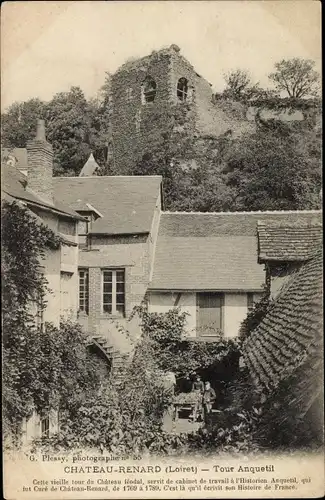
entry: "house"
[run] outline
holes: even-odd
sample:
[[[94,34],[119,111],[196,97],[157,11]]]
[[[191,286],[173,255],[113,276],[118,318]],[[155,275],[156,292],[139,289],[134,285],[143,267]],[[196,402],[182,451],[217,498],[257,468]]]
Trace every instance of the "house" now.
[[[145,302],[150,312],[163,312],[175,307],[187,313],[186,331],[188,336],[208,340],[217,340],[220,334],[227,337],[238,337],[241,323],[254,303],[260,299],[266,287],[265,266],[258,262],[258,229],[261,224],[319,224],[321,213],[317,211],[214,213],[167,212],[163,211],[162,180],[160,176],[96,176],[55,178],[54,183],[57,196],[81,215],[88,218],[88,223],[79,225],[80,250],[79,261],[79,307],[78,320],[89,333],[106,339],[109,345],[124,353],[130,352],[130,343],[140,334],[136,321],[131,325],[129,321],[134,307]],[[128,331],[129,336],[122,332],[121,326]]]
[[[109,345],[126,354],[130,349],[130,339],[121,333],[120,327],[132,328],[135,335],[140,330],[128,322],[134,307],[144,300],[152,272],[154,252],[162,204],[162,180],[160,176],[109,176],[89,177],[58,177],[54,179],[54,189],[57,196],[86,219],[87,223],[81,222],[78,229],[80,245],[79,256],[79,290],[75,292],[79,299],[78,320],[87,332],[95,336],[104,337]]]
[[[36,138],[28,143],[21,171],[10,161],[1,166],[2,180],[2,199],[10,203],[17,202],[26,208],[34,218],[36,222],[48,226],[59,238],[61,243],[59,249],[48,249],[42,261],[42,265],[49,289],[45,296],[46,308],[42,311],[38,311],[31,303],[31,310],[35,315],[35,320],[40,329],[45,322],[50,322],[58,327],[61,318],[75,320],[77,316],[77,299],[76,290],[78,286],[78,235],[77,230],[78,222],[85,220],[80,215],[57,199],[54,195],[52,172],[53,168],[53,151],[51,145],[46,141],[44,121],[38,120]],[[50,434],[56,431],[58,425],[57,412],[53,411],[49,414],[42,416],[34,413],[30,419],[25,421],[23,425],[23,441],[26,442],[32,438]]]
[[[307,251],[301,253],[302,247],[297,252],[293,249],[289,253],[289,262],[293,252],[301,258],[304,257],[299,266],[288,276],[285,284],[277,295],[271,308],[265,317],[244,343],[242,354],[254,385],[266,407],[266,415],[277,430],[277,438],[283,439],[282,428],[290,417],[293,418],[295,428],[302,424],[311,431],[318,441],[323,438],[323,322],[322,311],[323,299],[322,295],[323,263],[322,251],[319,244],[313,252]],[[270,241],[269,251],[272,260],[275,254],[271,250],[272,242]],[[299,438],[300,432],[292,430],[290,439],[297,433]],[[278,234],[274,241],[274,249],[278,242]]]
[[[60,237],[61,243],[59,250],[48,250],[44,260],[42,263],[50,292],[46,295],[45,299],[48,304],[43,313],[43,322],[51,322],[58,327],[61,317],[75,319],[77,315],[77,301],[75,291],[78,285],[78,237],[77,230],[78,222],[85,219],[68,206],[64,204],[54,196],[53,176],[53,153],[52,146],[46,141],[44,121],[38,120],[36,138],[30,141],[27,145],[24,161],[16,166],[10,162],[2,165],[2,198],[8,201],[18,201],[29,209],[37,220],[52,229],[54,233]]]
[[[282,279],[295,271],[321,237],[321,211],[246,212],[212,213],[164,212],[162,178],[158,176],[110,176],[48,177],[39,184],[34,174],[33,145],[29,145],[28,186],[33,188],[33,196],[42,197],[42,210],[48,202],[52,211],[54,198],[56,210],[62,209],[56,230],[72,243],[62,246],[60,280],[55,272],[49,278],[54,290],[61,290],[61,316],[71,310],[86,332],[93,337],[103,351],[112,358],[112,351],[129,355],[134,341],[139,334],[139,326],[135,318],[130,321],[134,307],[146,302],[149,312],[163,312],[175,307],[187,313],[186,332],[188,336],[205,340],[217,340],[220,334],[229,338],[238,336],[241,323],[255,302],[259,300],[270,283],[273,296]],[[74,255],[74,272],[69,274],[64,262],[68,255]],[[78,221],[77,230],[70,228],[68,220]],[[67,207],[72,220],[62,213],[63,207]],[[54,321],[58,321],[57,309],[53,308]],[[85,167],[95,165],[91,156]]]
[[[60,317],[70,318],[79,322],[97,350],[112,362],[112,375],[118,376],[140,333],[138,319],[132,314],[135,305],[146,304],[150,312],[163,312],[175,307],[187,313],[186,332],[188,337],[206,341],[238,336],[241,322],[271,282],[273,295],[282,278],[296,272],[309,257],[314,244],[321,238],[320,211],[196,213],[164,211],[162,178],[158,176],[105,176],[53,177],[53,152],[45,137],[44,122],[39,121],[36,138],[28,143],[26,150],[27,164],[15,166],[11,163],[4,165],[2,189],[5,198],[23,203],[61,238],[60,250],[48,252],[44,264],[44,271],[51,290],[43,320],[58,325]]]
[[[288,279],[289,276],[297,271],[303,262],[307,260],[315,253],[315,249],[321,245],[322,241],[322,226],[321,221],[313,217],[309,220],[293,222],[293,220],[281,221],[260,221],[257,228],[258,236],[258,262],[265,265],[266,271],[266,281],[269,283],[270,293],[274,299]]]
[[[265,245],[261,228],[266,226],[295,224],[301,227],[308,226],[319,228],[320,212],[316,211],[286,212],[248,212],[202,213],[189,212],[177,213],[161,212],[152,278],[148,290],[149,311],[162,312],[176,306],[187,313],[187,333],[189,337],[199,337],[204,340],[215,339],[218,331],[227,337],[238,337],[241,323],[254,303],[259,300],[264,292],[268,275],[261,264]],[[257,234],[259,234],[260,253],[258,253],[258,243]]]

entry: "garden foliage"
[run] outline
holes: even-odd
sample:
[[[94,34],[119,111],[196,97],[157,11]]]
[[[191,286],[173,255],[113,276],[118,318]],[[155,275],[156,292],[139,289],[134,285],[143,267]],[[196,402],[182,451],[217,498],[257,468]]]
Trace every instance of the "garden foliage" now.
[[[172,309],[163,314],[159,313],[150,313],[144,308],[140,307],[136,308],[141,320],[141,326],[144,339],[148,339],[151,343],[155,358],[160,369],[166,371],[173,371],[178,377],[186,377],[196,370],[202,370],[217,364],[221,361],[231,357],[234,354],[238,353],[240,342],[236,339],[225,339],[220,332],[215,332],[217,339],[215,342],[203,342],[188,338],[185,332],[186,317],[186,313],[182,313],[178,308]]]
[[[42,260],[48,252],[58,251],[60,242],[57,236],[46,226],[39,222],[29,210],[17,203],[8,203],[4,201],[2,205],[2,301],[3,335],[2,339],[3,351],[3,408],[4,430],[6,436],[19,438],[23,418],[29,418],[35,409],[39,414],[45,414],[51,409],[63,409],[67,406],[72,408],[80,403],[88,393],[100,386],[96,360],[91,358],[85,344],[85,336],[78,325],[67,323],[61,325],[59,329],[47,323],[43,328],[35,320],[35,311],[41,312],[46,304],[44,298],[46,293],[50,293],[43,273]]]
[[[248,313],[246,317],[242,322],[240,328],[240,335],[241,339],[245,339],[254,331],[270,310],[272,306],[273,302],[269,295],[269,294],[266,290],[260,300],[254,304],[253,308]]]

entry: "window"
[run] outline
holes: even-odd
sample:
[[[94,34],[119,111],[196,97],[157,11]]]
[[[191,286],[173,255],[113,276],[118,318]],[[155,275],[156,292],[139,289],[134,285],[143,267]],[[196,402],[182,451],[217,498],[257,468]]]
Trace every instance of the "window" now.
[[[88,269],[80,269],[79,272],[79,311],[83,312],[88,315],[89,307],[89,274]]]
[[[254,305],[254,294],[252,293],[247,293],[247,305],[248,311],[251,311],[253,309]]]
[[[74,236],[76,235],[76,224],[73,220],[73,222],[60,219],[59,220],[59,232],[65,235],[69,235]]]
[[[49,431],[50,423],[49,418],[48,416],[41,418],[41,436],[44,437],[49,437]]]
[[[155,81],[149,76],[145,79],[145,80],[142,86],[142,102],[143,104],[154,101],[156,96],[156,90],[157,86]]]
[[[74,273],[62,271],[60,273],[60,315],[64,317],[64,318],[68,318],[71,314],[73,309],[73,303],[71,302],[72,298],[71,289],[72,291],[71,279]]]
[[[82,248],[87,248],[88,244],[88,229],[90,217],[87,216],[88,221],[79,221],[78,224],[78,235],[79,247]]]
[[[196,293],[197,299],[197,332],[199,336],[213,336],[217,335],[223,327],[223,322],[222,313],[224,298],[223,294],[219,293],[209,292]]]
[[[186,78],[183,77],[178,80],[177,89],[177,96],[179,100],[183,102],[186,101],[188,93],[188,82]]]
[[[114,315],[124,316],[125,312],[125,270],[110,270],[106,269],[108,270],[103,270],[103,312]]]

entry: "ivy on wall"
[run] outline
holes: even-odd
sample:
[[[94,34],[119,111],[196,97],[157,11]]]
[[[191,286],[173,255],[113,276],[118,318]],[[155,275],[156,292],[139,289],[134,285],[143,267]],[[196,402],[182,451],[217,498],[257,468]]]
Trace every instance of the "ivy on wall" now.
[[[141,324],[143,339],[149,341],[159,368],[164,371],[172,371],[179,377],[186,377],[196,370],[202,371],[208,368],[215,367],[218,363],[226,360],[239,353],[240,342],[237,338],[231,339],[224,338],[221,332],[216,331],[216,342],[207,342],[195,341],[187,339],[185,332],[186,313],[182,313],[178,308],[171,309],[165,313],[148,313],[145,308],[140,307],[136,310],[141,320]],[[137,348],[141,349],[141,342]]]
[[[40,414],[52,409],[78,406],[88,393],[99,385],[100,377],[96,368],[98,364],[97,360],[90,356],[85,344],[85,337],[79,326],[71,323],[62,324],[59,329],[47,323],[44,328],[38,328],[32,313],[31,303],[35,303],[41,308],[45,306],[43,298],[47,290],[47,282],[43,275],[42,259],[47,251],[59,251],[60,240],[48,227],[38,221],[28,209],[15,202],[11,203],[4,201],[2,205],[2,261],[3,361],[3,407],[4,435],[12,439],[15,435],[18,443],[22,420],[29,417],[35,409]]]

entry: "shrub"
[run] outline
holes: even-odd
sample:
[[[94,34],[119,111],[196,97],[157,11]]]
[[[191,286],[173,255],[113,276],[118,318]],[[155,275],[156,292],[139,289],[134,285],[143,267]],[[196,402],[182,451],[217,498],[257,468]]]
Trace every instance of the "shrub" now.
[[[243,339],[247,338],[257,327],[264,318],[271,308],[273,303],[272,299],[270,299],[269,294],[266,290],[262,297],[259,301],[255,303],[251,311],[249,311],[246,317],[243,321],[240,327],[240,337]]]
[[[54,439],[35,442],[35,445],[49,445],[61,448],[71,449],[73,447],[96,447],[116,455],[137,454],[153,448],[157,451],[169,442],[166,434],[161,429],[164,411],[170,403],[170,397],[163,387],[161,374],[156,365],[150,343],[144,339],[137,347],[133,360],[126,368],[124,375],[124,382],[121,386],[105,381],[99,389],[88,394],[86,398],[73,407],[69,404],[61,419],[60,432]]]
[[[150,313],[143,307],[139,307],[135,309],[140,318],[143,338],[148,339],[151,343],[151,347],[158,366],[161,370],[174,372],[181,377],[186,377],[195,370],[202,369],[215,365],[221,361],[231,358],[233,354],[239,353],[240,340],[236,339],[226,339],[218,336],[219,332],[216,330],[216,336],[218,340],[214,342],[204,342],[197,340],[187,338],[185,331],[186,317],[186,313],[181,312],[178,308],[172,309],[164,313]]]
[[[17,203],[8,203],[4,201],[2,205],[2,259],[3,339],[3,414],[5,438],[15,437],[14,444],[19,444],[21,425],[24,418],[29,418],[35,410],[40,413],[54,409],[78,406],[89,392],[97,388],[101,382],[97,372],[95,360],[89,355],[80,326],[72,323],[62,323],[59,329],[47,323],[43,329],[37,327],[35,319],[31,313],[31,303],[36,303],[40,311],[45,306],[44,298],[47,288],[47,283],[43,275],[42,260],[48,250],[59,250],[60,241],[53,231],[41,223],[29,210]]]

